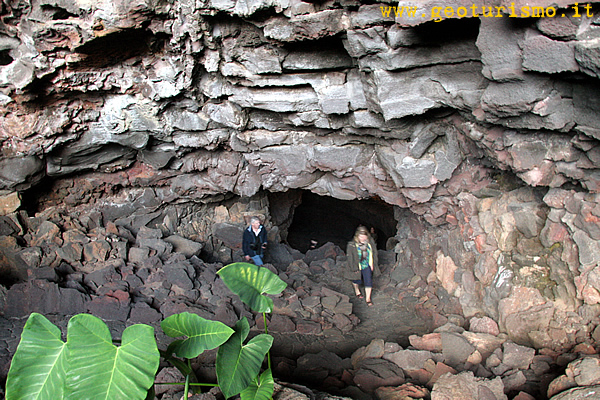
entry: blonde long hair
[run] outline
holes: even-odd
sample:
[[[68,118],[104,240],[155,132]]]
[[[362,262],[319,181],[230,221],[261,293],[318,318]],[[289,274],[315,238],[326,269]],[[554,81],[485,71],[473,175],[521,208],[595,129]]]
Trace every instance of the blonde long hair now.
[[[368,239],[369,244],[372,240],[371,236],[368,230],[365,226],[360,225],[356,230],[354,235],[353,239],[355,243],[360,243],[359,239],[358,238],[359,235],[366,235]]]

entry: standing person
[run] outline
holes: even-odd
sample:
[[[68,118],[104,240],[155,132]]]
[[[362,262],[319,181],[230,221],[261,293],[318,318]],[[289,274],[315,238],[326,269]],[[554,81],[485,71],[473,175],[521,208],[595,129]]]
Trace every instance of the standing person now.
[[[375,227],[372,226],[370,229],[370,235],[373,243],[377,244],[378,235],[377,235]]]
[[[346,273],[346,277],[351,279],[355,293],[358,298],[363,298],[359,286],[362,283],[365,287],[365,294],[367,305],[372,306],[373,304],[371,298],[373,277],[379,275],[378,258],[377,248],[368,231],[364,226],[359,226],[356,231],[352,241],[348,243],[346,254],[348,260]]]
[[[242,248],[245,260],[248,261],[253,260],[256,265],[263,265],[264,250],[267,248],[267,233],[259,218],[255,216],[250,218],[250,224],[248,228],[243,231]]]

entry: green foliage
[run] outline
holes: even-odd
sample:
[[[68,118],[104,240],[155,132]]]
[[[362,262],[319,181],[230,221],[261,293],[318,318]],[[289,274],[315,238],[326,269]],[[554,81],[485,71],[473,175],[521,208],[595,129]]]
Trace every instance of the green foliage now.
[[[87,314],[80,314],[72,317],[68,325],[67,344],[69,351],[69,368],[67,372],[67,384],[70,399],[144,399],[148,390],[153,384],[155,375],[159,365],[160,357],[154,336],[154,329],[147,325],[139,324],[128,327],[123,332],[120,347],[113,345],[109,330],[105,323],[97,317]]]
[[[172,315],[161,322],[161,327],[166,335],[175,338],[183,336],[187,336],[187,338],[182,340],[176,340],[169,345],[169,349],[179,357],[191,359],[196,357],[206,350],[210,350],[215,348],[226,342],[229,337],[234,333],[233,329],[218,321],[213,321],[207,320],[195,314],[185,312],[178,314]]]
[[[6,400],[27,399],[62,399],[64,395],[65,380],[66,374],[65,368],[67,351],[66,344],[61,339],[61,330],[40,314],[32,313],[25,324],[21,337],[20,343],[13,357],[7,380],[6,393]]]
[[[121,347],[114,346],[107,326],[101,319],[88,314],[80,314],[73,317],[69,322],[67,330],[67,342],[63,343],[60,336],[60,330],[40,314],[32,313],[25,326],[21,341],[13,358],[7,382],[7,400],[30,399],[113,399],[117,398],[144,399],[153,382],[159,363],[159,355],[152,327],[144,325],[132,325],[123,332]]]
[[[131,400],[153,398],[153,384],[160,358],[153,327],[141,324],[130,326],[123,331],[121,347],[114,346],[108,327],[101,319],[88,314],[79,314],[70,319],[67,329],[67,342],[62,342],[60,329],[40,314],[32,313],[25,326],[7,378],[6,400],[37,400],[126,399]],[[233,329],[220,322],[207,320],[197,315],[185,312],[168,317],[160,324],[166,335],[176,338],[162,355],[186,376],[185,394],[191,382],[197,381],[189,361],[204,352],[218,347],[216,369],[219,386],[227,398],[240,394],[243,400],[267,400],[272,396],[274,383],[270,367],[259,376],[261,366],[273,343],[273,338],[267,334],[260,334],[245,343],[249,333],[249,322],[243,317]],[[255,312],[272,312],[273,300],[263,294],[277,295],[285,289],[287,284],[266,268],[246,263],[235,263],[222,268],[218,273],[229,288]]]
[[[228,341],[219,348],[216,361],[216,370],[219,386],[226,398],[239,394],[243,390],[247,388],[259,374],[262,363],[273,342],[273,338],[269,335],[265,334],[258,335],[244,345],[249,332],[249,324],[246,318],[243,318],[236,323],[235,332]]]
[[[274,380],[272,374],[271,369],[267,369],[258,377],[245,389],[240,393],[241,400],[269,400],[272,396],[274,389]]]
[[[242,262],[230,264],[221,269],[217,273],[229,289],[240,297],[242,301],[250,307],[254,312],[272,312],[273,308],[273,302],[271,298],[263,295],[264,293],[274,295],[281,293],[286,288],[287,284],[276,275],[266,268],[247,263]]]

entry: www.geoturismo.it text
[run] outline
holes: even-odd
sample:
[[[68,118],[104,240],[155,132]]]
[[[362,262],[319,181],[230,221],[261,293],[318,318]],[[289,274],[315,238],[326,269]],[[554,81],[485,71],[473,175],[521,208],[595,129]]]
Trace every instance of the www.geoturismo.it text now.
[[[461,6],[459,7],[448,6],[444,7],[432,7],[429,13],[429,19],[439,23],[445,18],[457,18],[483,17],[487,18],[509,16],[507,17],[514,17],[526,18],[533,17],[541,18],[564,17],[568,15],[562,10],[559,14],[555,7],[528,6],[516,7],[511,3],[509,7],[501,6],[479,6],[474,4],[468,7]],[[401,17],[416,18],[418,15],[417,6],[380,6],[383,17]],[[569,8],[573,10],[570,16],[578,18],[583,15],[587,17],[593,17],[591,10],[592,6],[589,4],[580,5],[576,3]],[[422,13],[422,18],[428,18],[428,13]]]

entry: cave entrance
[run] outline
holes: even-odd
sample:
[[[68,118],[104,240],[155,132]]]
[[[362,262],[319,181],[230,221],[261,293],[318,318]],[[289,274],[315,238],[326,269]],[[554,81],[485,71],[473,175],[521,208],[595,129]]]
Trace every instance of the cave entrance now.
[[[326,196],[321,196],[308,191],[301,191],[299,204],[293,211],[293,217],[288,230],[287,241],[290,246],[304,253],[310,248],[311,239],[317,241],[317,248],[327,242],[332,242],[345,250],[347,242],[351,240],[357,227],[363,225],[370,229],[374,228],[377,238],[377,248],[386,249],[386,241],[397,233],[397,222],[394,217],[394,207],[377,198],[361,200],[341,200]]]

